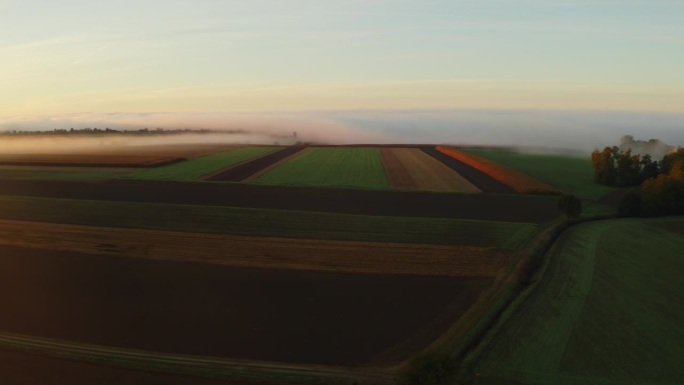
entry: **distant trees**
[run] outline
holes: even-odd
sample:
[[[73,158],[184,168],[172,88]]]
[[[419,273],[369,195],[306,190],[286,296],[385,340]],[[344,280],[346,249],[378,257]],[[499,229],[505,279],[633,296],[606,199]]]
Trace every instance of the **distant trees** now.
[[[645,141],[634,140],[633,136],[627,135],[621,139],[620,146],[606,147],[601,151],[595,149],[591,155],[595,181],[602,184],[621,187],[636,186],[640,187],[629,192],[622,198],[618,210],[621,215],[627,216],[650,215],[684,214],[684,148],[669,146],[656,139]],[[633,148],[652,152],[642,156],[638,154],[633,155]],[[654,161],[652,153],[662,156],[662,160]]]
[[[623,216],[643,216],[684,214],[684,148],[680,147],[664,156],[660,162],[652,161],[649,155],[640,158],[641,167],[638,180],[642,180],[640,189],[635,189],[627,193],[621,200],[618,211]],[[611,167],[609,160],[606,165],[602,158],[604,152],[598,153],[596,149],[592,155],[592,160],[594,164],[596,180],[601,183],[611,184],[606,182],[613,180],[612,185],[625,186],[615,181],[622,180],[616,176],[620,173],[618,166]],[[614,152],[612,147],[610,157],[614,157],[617,152],[620,157],[625,155],[619,151]],[[623,170],[624,175],[634,175]],[[606,178],[606,173],[613,175]]]
[[[611,147],[605,147],[602,152],[596,149],[592,152],[591,157],[594,170],[594,180],[599,183],[607,185],[624,187],[637,185],[649,178],[658,175],[659,171],[659,167],[658,163],[653,161],[650,155],[647,154],[642,157],[640,154],[632,155],[631,148],[624,151],[616,146]]]
[[[668,173],[663,173],[654,178],[650,178],[643,183],[641,187],[641,196],[642,202],[640,210],[637,214],[650,215],[684,214],[684,149],[680,148],[676,154],[683,159],[674,160],[674,162],[667,166]]]

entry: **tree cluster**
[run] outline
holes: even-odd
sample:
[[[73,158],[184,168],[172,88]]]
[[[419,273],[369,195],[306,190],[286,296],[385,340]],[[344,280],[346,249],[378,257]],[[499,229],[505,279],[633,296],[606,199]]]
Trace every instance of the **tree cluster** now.
[[[591,157],[594,170],[594,180],[599,183],[612,186],[618,186],[622,187],[638,185],[650,178],[657,176],[660,171],[660,167],[658,163],[652,159],[651,155],[647,154],[642,156],[639,154],[633,155],[631,149],[623,150],[616,146],[611,147],[605,147],[602,152],[597,149],[592,152]]]
[[[664,156],[663,160],[659,162],[659,174],[644,181],[639,190],[633,190],[626,194],[621,201],[619,211],[622,215],[632,216],[647,215],[645,216],[661,215],[684,214],[684,148],[678,148],[677,150]]]

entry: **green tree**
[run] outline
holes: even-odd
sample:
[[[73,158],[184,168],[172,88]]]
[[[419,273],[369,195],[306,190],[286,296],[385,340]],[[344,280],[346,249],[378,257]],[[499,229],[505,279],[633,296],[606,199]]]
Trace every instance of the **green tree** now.
[[[652,178],[646,181],[642,185],[642,195],[644,212],[649,215],[661,215],[684,214],[684,161],[675,163],[669,175],[661,174],[656,178]]]

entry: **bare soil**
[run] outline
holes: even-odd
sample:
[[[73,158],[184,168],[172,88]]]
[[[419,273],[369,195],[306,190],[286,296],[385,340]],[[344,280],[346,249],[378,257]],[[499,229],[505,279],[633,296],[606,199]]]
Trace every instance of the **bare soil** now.
[[[539,223],[545,223],[560,215],[557,209],[557,197],[515,194],[507,195],[447,193],[404,191],[381,191],[346,189],[211,183],[156,181],[116,180],[92,183],[81,182],[41,181],[10,180],[0,184],[0,195],[5,195],[100,200],[244,207],[338,213],[361,215],[450,218]]]
[[[475,186],[465,178],[448,167],[444,164],[417,148],[397,148],[392,150],[403,164],[409,174],[417,184],[419,189],[433,191],[445,191],[469,193],[478,193],[482,191]]]
[[[16,333],[102,345],[171,353],[268,361],[352,366],[366,364],[380,357],[387,363],[404,358],[426,346],[452,325],[492,282],[491,278],[465,277],[435,277],[353,274],[241,268],[183,262],[120,258],[69,252],[0,246],[0,307],[6,316],[0,317],[0,330]]]
[[[491,248],[413,244],[400,244],[377,242],[362,242],[238,236],[150,230],[85,226],[48,223],[0,220],[0,244],[15,246],[116,256],[163,260],[190,261],[231,266],[343,272],[395,274],[493,277],[509,260],[510,254]]]
[[[401,161],[395,152],[392,148],[382,147],[380,150],[383,164],[390,187],[397,189],[401,189],[414,190],[418,189],[418,185],[414,179],[412,178],[404,164]]]
[[[444,164],[465,178],[482,191],[488,193],[514,194],[515,190],[498,181],[487,174],[467,164],[445,154],[437,150],[433,145],[429,147],[421,147],[421,150]]]
[[[96,155],[84,154],[0,154],[0,165],[23,166],[66,167],[133,167],[137,168],[146,167],[156,167],[179,162],[186,159],[182,157],[151,155],[104,155],[100,154]]]
[[[51,357],[29,352],[0,348],[0,376],[3,384],[20,385],[31,385],[35,384],[52,385],[119,385],[123,384],[152,385],[250,385],[243,382],[221,380],[170,374],[108,366]]]
[[[246,179],[277,162],[303,151],[306,147],[296,146],[289,146],[277,151],[262,156],[255,159],[235,166],[214,175],[206,179],[209,181],[227,181],[238,182]]]

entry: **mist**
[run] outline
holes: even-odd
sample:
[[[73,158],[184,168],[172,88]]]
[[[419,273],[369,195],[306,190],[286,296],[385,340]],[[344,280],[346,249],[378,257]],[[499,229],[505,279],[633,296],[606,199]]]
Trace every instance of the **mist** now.
[[[95,113],[37,117],[15,117],[0,119],[0,130],[8,131],[96,128],[122,130],[157,129],[200,129],[223,130],[227,133],[145,136],[88,136],[77,140],[71,137],[59,138],[37,138],[7,137],[0,142],[0,152],[31,151],[38,152],[95,149],[112,146],[195,143],[228,144],[291,144],[298,141],[314,144],[438,144],[516,146],[543,151],[576,151],[587,152],[596,148],[617,145],[623,135],[632,135],[637,139],[646,140],[654,138],[675,146],[684,144],[684,114],[648,112],[595,111],[487,110],[400,110],[396,111],[327,111],[305,112],[237,113],[206,112],[202,113]]]

